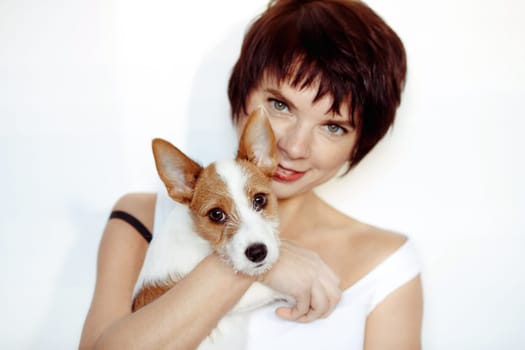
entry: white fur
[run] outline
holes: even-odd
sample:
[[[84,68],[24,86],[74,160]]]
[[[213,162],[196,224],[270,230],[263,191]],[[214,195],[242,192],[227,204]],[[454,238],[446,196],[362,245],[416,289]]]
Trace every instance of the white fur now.
[[[191,218],[189,214],[189,208],[185,205],[175,202],[175,208],[172,210],[167,219],[153,237],[148,248],[143,265],[134,290],[133,299],[142,287],[142,286],[157,283],[161,283],[170,277],[176,280],[190,272],[198,263],[213,251],[209,243],[193,231]]]
[[[272,220],[263,218],[262,212],[254,211],[251,201],[249,201],[245,193],[245,189],[248,177],[243,168],[233,161],[224,161],[216,163],[216,169],[224,183],[226,183],[228,190],[235,204],[239,216],[236,220],[238,224],[237,232],[231,240],[226,244],[221,253],[229,258],[235,269],[244,273],[252,275],[268,270],[277,259],[279,250],[278,227],[278,223],[276,218]],[[256,243],[261,243],[266,245],[267,249],[267,256],[261,263],[257,264],[252,262],[247,259],[244,253],[249,246]]]
[[[230,195],[234,202],[239,215],[237,232],[220,253],[228,258],[236,270],[254,274],[266,270],[277,260],[279,251],[278,224],[276,220],[268,220],[263,217],[261,212],[256,212],[252,207],[252,203],[247,200],[244,190],[248,177],[240,166],[234,161],[216,162],[216,169],[222,180],[226,183]],[[153,238],[148,249],[143,266],[135,288],[134,297],[144,284],[161,283],[169,276],[176,280],[187,274],[204,258],[212,252],[211,245],[194,231],[188,206],[177,203],[175,208]],[[285,298],[267,287],[259,283],[254,283],[236,305],[218,324],[216,329],[199,346],[199,350],[209,349],[240,350],[244,348],[244,338],[247,324],[245,312],[264,305],[272,301]],[[254,243],[264,243],[267,247],[268,253],[263,266],[255,267],[257,264],[249,261],[244,254],[247,247]]]

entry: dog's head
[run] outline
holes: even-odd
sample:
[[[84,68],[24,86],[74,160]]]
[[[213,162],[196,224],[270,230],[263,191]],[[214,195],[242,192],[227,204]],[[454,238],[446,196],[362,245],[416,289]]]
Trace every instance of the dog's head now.
[[[216,162],[204,168],[192,160],[168,142],[160,139],[153,140],[153,149],[157,170],[168,191],[170,197],[176,201],[189,206],[196,232],[209,242],[215,250],[233,266],[235,270],[251,275],[256,275],[268,270],[277,259],[279,247],[277,201],[270,188],[271,179],[278,163],[274,135],[263,109],[258,109],[250,115],[241,136],[236,159]]]

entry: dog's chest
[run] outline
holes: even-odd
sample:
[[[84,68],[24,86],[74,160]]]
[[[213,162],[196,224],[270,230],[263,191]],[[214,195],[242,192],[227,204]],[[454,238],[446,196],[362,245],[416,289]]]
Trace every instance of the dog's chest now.
[[[154,235],[146,254],[143,266],[135,289],[139,289],[142,285],[165,280],[170,277],[175,280],[177,280],[186,275],[203,259],[211,253],[212,249],[209,243],[193,231],[193,226],[188,207],[184,205],[176,203],[174,208],[163,223],[154,223],[162,226],[158,229]]]

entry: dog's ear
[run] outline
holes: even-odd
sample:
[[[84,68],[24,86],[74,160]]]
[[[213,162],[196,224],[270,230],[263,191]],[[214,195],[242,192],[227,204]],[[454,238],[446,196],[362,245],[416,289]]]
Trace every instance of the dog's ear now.
[[[266,115],[263,107],[259,107],[254,111],[249,116],[241,136],[237,155],[237,159],[244,159],[253,163],[263,171],[268,176],[272,176],[276,169],[278,163],[275,136]]]
[[[191,202],[196,182],[199,175],[202,170],[201,166],[192,160],[170,143],[162,139],[156,139],[152,140],[152,146],[156,167],[159,175],[166,187],[170,197],[176,201],[185,204]]]

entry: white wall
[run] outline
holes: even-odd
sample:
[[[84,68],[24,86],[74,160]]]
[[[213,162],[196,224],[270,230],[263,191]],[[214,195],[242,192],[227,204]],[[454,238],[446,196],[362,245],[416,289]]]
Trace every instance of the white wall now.
[[[247,21],[265,6],[265,0],[177,2],[168,1],[80,0],[0,0],[0,206],[0,297],[7,307],[0,318],[0,348],[35,349],[75,349],[93,288],[97,245],[112,203],[127,191],[151,191],[159,187],[150,152],[150,139],[159,136],[168,138],[205,163],[231,153],[233,145],[220,147],[232,135],[227,125],[226,79]],[[354,217],[409,234],[419,249],[424,268],[425,306],[424,349],[519,349],[525,342],[525,306],[521,296],[525,286],[524,229],[525,179],[522,132],[525,128],[522,102],[525,98],[525,25],[521,18],[525,4],[519,0],[439,1],[368,1],[397,31],[405,43],[409,58],[409,80],[394,130],[356,170],[341,181],[345,186],[327,184],[319,192],[337,207]]]

